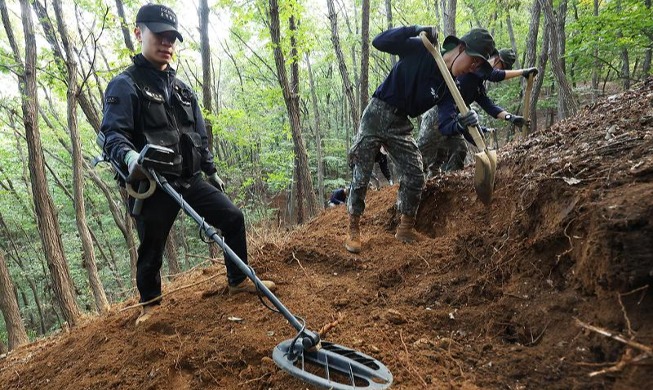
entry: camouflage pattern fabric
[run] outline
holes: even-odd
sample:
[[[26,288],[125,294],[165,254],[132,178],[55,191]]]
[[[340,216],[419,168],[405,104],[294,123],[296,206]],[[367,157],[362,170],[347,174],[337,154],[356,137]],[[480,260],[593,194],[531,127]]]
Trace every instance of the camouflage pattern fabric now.
[[[398,191],[397,208],[400,213],[410,216],[415,216],[421,200],[421,196],[425,181],[422,169],[422,160],[416,143],[412,135],[413,126],[407,116],[397,115],[394,108],[386,103],[376,98],[372,98],[363,113],[356,139],[349,153],[350,162],[353,166],[353,175],[350,194],[347,205],[349,213],[353,215],[362,215],[365,208],[365,199],[376,156],[382,145],[387,150],[399,172],[400,186]]]
[[[463,169],[467,149],[464,138],[461,134],[457,134],[450,136],[445,136],[439,131],[437,106],[423,114],[417,143],[422,156],[424,165],[423,168],[428,178],[432,177],[440,172],[447,172]]]

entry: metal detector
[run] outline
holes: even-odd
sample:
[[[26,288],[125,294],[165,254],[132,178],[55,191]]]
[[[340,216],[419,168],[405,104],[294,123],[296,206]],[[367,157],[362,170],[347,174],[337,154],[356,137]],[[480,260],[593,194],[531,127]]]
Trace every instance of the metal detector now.
[[[301,380],[314,385],[335,390],[380,390],[389,388],[393,380],[392,374],[382,362],[358,351],[346,347],[321,340],[319,334],[307,329],[303,319],[292,314],[282,303],[259,279],[252,268],[243,262],[224,241],[215,228],[208,224],[183,198],[172,186],[165,177],[155,169],[158,165],[153,154],[146,158],[142,155],[139,162],[160,188],[176,201],[184,212],[194,220],[207,237],[217,243],[247,277],[251,279],[257,288],[298,332],[295,337],[279,343],[273,350],[273,359],[280,368]],[[158,147],[161,156],[168,156],[167,152]],[[114,163],[114,168],[119,169]]]

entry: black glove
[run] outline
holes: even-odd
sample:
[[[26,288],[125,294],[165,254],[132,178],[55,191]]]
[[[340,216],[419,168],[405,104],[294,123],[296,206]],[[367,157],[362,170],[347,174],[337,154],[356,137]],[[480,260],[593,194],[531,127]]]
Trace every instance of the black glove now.
[[[416,25],[415,27],[415,31],[416,35],[419,35],[422,31],[426,32],[428,40],[433,43],[435,43],[437,39],[437,27],[431,26],[424,26]]]
[[[538,74],[538,69],[534,67],[533,68],[529,68],[525,69],[522,70],[522,75],[524,78],[528,78],[531,73],[534,77],[535,76]]]
[[[523,127],[526,122],[525,118],[521,116],[509,114],[508,113],[505,117],[506,120],[509,121],[519,128]]]
[[[478,114],[471,108],[465,115],[459,114],[456,119],[458,131],[462,132],[466,131],[467,127],[473,127],[478,125]]]

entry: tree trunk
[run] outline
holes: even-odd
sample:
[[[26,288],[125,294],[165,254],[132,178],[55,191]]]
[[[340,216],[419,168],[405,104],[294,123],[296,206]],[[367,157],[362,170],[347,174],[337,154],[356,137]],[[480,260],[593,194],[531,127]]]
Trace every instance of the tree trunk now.
[[[387,24],[387,28],[389,29],[393,28],[393,21],[392,4],[392,0],[385,0],[386,16]],[[392,67],[396,64],[397,60],[395,55],[390,55]],[[438,7],[437,6],[437,0],[436,1],[436,19],[440,21],[439,15],[437,11]]]
[[[198,9],[200,26],[199,25],[200,35],[200,48],[202,63],[202,100],[204,109],[209,113],[212,113],[212,95],[211,58],[211,51],[208,32],[209,18],[210,11],[207,0],[200,0]],[[213,150],[214,140],[213,142],[212,124],[210,119],[205,119],[206,129],[210,150]]]
[[[316,147],[316,156],[318,164],[317,170],[318,178],[318,198],[320,201],[318,207],[323,210],[325,201],[324,180],[324,166],[322,152],[320,117],[317,98],[315,83],[308,52],[306,52],[305,57],[308,72],[311,97],[314,119],[314,132]]]
[[[95,300],[96,307],[100,313],[108,312],[109,304],[103,286],[98,273],[94,249],[86,217],[84,194],[84,183],[83,160],[80,138],[77,123],[77,96],[78,92],[77,77],[77,65],[74,52],[70,42],[66,25],[63,16],[61,6],[61,0],[54,0],[53,3],[59,32],[66,55],[66,64],[68,77],[67,104],[67,120],[72,148],[73,170],[73,196],[77,228],[82,245],[84,266],[87,272],[90,286]]]
[[[566,40],[565,27],[567,12],[567,0],[561,0],[558,9],[558,13],[553,14],[556,19],[554,30],[558,43],[556,47],[551,47],[552,57],[559,59],[561,71],[560,72],[565,75],[568,73],[566,66],[565,56],[566,52]],[[566,99],[560,98],[558,101],[558,106],[557,110],[558,114],[558,118],[562,119],[566,117],[566,114],[568,103]],[[552,66],[554,66],[554,60],[552,60]],[[571,91],[571,86],[569,86],[569,91]]]
[[[120,20],[120,24],[123,37],[126,46],[132,53],[135,51],[133,43],[131,37],[131,30],[129,29],[127,21],[125,15],[124,8],[122,0],[116,0],[116,4],[117,10]]]
[[[25,42],[25,54],[24,73],[18,73],[19,89],[21,94],[23,118],[28,146],[30,177],[35,208],[40,235],[54,289],[55,295],[65,319],[71,327],[76,325],[80,317],[80,313],[75,298],[72,282],[64,253],[60,229],[53,202],[48,189],[43,150],[41,144],[37,113],[38,99],[36,84],[36,44],[30,7],[28,0],[20,0]],[[15,41],[7,13],[5,0],[0,0],[0,8],[5,29],[13,51],[16,63],[21,64],[20,53]]]
[[[601,67],[601,62],[599,59],[599,54],[598,45],[593,49],[594,61],[593,59],[594,65],[592,68],[592,77],[591,81],[592,91],[592,102],[596,102],[598,98],[599,92],[599,74]],[[599,13],[599,0],[593,0],[593,15],[595,19],[598,19]]]
[[[519,59],[516,41],[512,24],[512,20],[509,12],[507,10],[506,15],[506,24],[509,37],[511,45],[511,47],[515,54],[515,62],[513,68],[513,69],[517,69],[521,68]]]
[[[652,49],[650,47],[645,50],[645,57],[642,66],[642,78],[646,78],[649,74],[651,70],[652,53]],[[651,0],[645,0],[645,4],[646,8],[650,10],[651,6]]]
[[[304,200],[306,199],[309,213],[308,217],[312,216],[315,210],[316,202],[314,193],[312,187],[312,182],[308,162],[308,158],[301,130],[298,90],[292,88],[287,76],[286,65],[281,46],[279,11],[277,0],[269,0],[270,23],[269,27],[273,45],[274,55],[277,72],[277,79],[281,87],[287,109],[290,124],[294,146],[295,158],[295,169],[297,181],[297,223],[301,224],[305,221],[304,208]],[[295,35],[296,31],[292,31],[294,21],[291,20],[291,34]],[[297,80],[293,80],[293,84],[297,86]]]
[[[34,297],[35,306],[37,307],[37,311],[39,315],[40,334],[45,334],[46,330],[44,320],[43,309],[38,295],[38,291],[33,276],[26,269],[21,258],[22,253],[15,241],[12,234],[4,220],[2,215],[0,212],[0,225],[2,226],[6,233],[5,237],[8,237],[14,255],[12,256],[10,251],[5,247],[3,245],[3,250],[13,259],[20,269]],[[25,297],[24,299],[27,306],[27,301]]]
[[[336,55],[338,61],[339,71],[342,79],[344,91],[349,105],[351,118],[353,125],[354,132],[357,131],[359,124],[359,117],[352,85],[350,81],[347,68],[340,44],[340,40],[338,30],[337,15],[333,4],[333,0],[327,0],[327,3],[331,28],[331,39]]]
[[[443,12],[443,19],[444,23],[443,32],[443,37],[450,35],[456,35],[456,31],[455,18],[457,10],[457,0],[442,0]]]
[[[370,5],[369,0],[362,0],[361,25],[361,59],[360,82],[360,101],[359,112],[362,113],[368,102],[369,96],[369,61],[370,41],[369,32],[370,10]]]
[[[4,254],[0,251],[0,309],[3,315],[8,335],[8,349],[12,350],[20,346],[28,343],[29,341],[21,316],[16,296],[14,293],[14,285],[11,279],[8,268],[5,261]]]
[[[564,119],[575,114],[577,110],[577,104],[575,100],[570,86],[561,63],[559,50],[560,46],[558,33],[555,31],[556,21],[553,11],[552,4],[552,0],[540,0],[545,17],[545,27],[550,40],[549,47],[552,71],[558,85],[560,105],[559,120]]]
[[[32,5],[45,34],[46,39],[51,46],[54,53],[55,57],[60,59],[63,64],[66,59],[65,59],[60,46],[57,40],[55,30],[51,23],[45,7],[44,5],[35,0]],[[81,89],[78,93],[78,102],[88,121],[97,134],[99,131],[101,123],[98,111],[88,95]],[[60,69],[63,74],[64,71],[63,66]]]
[[[630,87],[630,71],[629,54],[626,46],[623,46],[620,51],[622,62],[621,72],[620,76],[622,80],[624,90],[628,90]],[[616,6],[616,10],[618,14],[622,13],[622,0],[617,0]],[[623,38],[623,34],[619,28],[615,31],[616,41],[622,40],[620,39]]]
[[[526,41],[524,62],[523,66],[526,68],[533,67],[536,65],[536,56],[538,35],[540,26],[541,10],[540,4],[538,0],[534,0],[532,4],[530,12],[530,23]],[[544,78],[544,68],[538,68],[539,74],[535,84],[534,84],[530,102],[525,102],[525,104],[530,104],[531,109],[530,112],[531,125],[529,128],[530,132],[536,131],[537,119],[536,110],[535,108],[538,94],[540,89],[535,86],[539,84],[541,88],[541,82]],[[526,83],[524,79],[522,83],[522,88],[526,88]],[[548,40],[545,33],[543,40]]]
[[[168,266],[169,277],[168,278],[169,280],[173,280],[174,276],[178,275],[181,271],[179,264],[177,252],[177,248],[175,236],[172,232],[175,229],[172,229],[167,239],[164,251]]]

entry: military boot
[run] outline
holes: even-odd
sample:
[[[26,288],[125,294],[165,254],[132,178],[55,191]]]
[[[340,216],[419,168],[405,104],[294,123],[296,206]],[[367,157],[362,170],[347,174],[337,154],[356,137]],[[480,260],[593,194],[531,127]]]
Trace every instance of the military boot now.
[[[415,218],[407,215],[403,214],[401,216],[400,223],[396,231],[395,238],[401,241],[406,243],[410,243],[416,241],[418,237],[415,228]]]
[[[345,243],[345,246],[348,251],[354,253],[358,253],[361,251],[360,224],[360,215],[350,215],[349,222],[349,234],[348,238]]]

